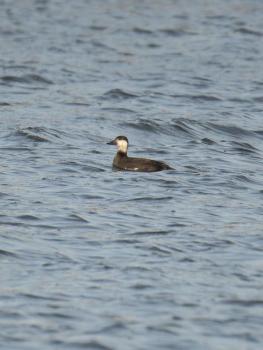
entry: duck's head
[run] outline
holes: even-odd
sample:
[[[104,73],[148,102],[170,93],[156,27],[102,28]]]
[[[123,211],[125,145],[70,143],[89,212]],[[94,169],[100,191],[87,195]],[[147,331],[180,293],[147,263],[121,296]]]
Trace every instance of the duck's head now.
[[[107,143],[107,144],[112,145],[117,145],[118,151],[123,153],[127,154],[128,146],[129,143],[127,137],[125,136],[117,136],[115,139]]]

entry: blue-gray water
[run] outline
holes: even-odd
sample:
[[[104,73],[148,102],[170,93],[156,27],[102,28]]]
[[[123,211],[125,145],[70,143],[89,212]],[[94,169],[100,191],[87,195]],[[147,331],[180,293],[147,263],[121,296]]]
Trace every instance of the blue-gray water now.
[[[254,0],[173,1],[121,0],[97,1],[0,0],[0,200],[0,349],[69,349],[123,350],[173,349],[188,350],[262,349],[263,301],[263,157],[263,2]],[[157,173],[125,173],[112,171],[111,165],[116,149],[105,142],[120,134],[128,136],[130,143],[130,155],[164,160],[177,170]]]

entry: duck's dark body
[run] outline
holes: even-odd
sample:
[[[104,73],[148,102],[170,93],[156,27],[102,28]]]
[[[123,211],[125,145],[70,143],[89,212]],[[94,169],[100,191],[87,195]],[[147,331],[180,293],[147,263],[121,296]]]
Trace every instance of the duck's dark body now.
[[[114,158],[113,163],[113,167],[119,170],[129,171],[144,172],[155,172],[165,170],[174,169],[163,162],[144,158],[140,158],[128,157],[127,153],[128,147],[128,140],[126,136],[118,136],[113,140],[107,143],[113,145],[117,145],[118,151]]]
[[[130,171],[143,172],[155,172],[164,170],[173,169],[172,168],[163,162],[149,159],[141,158],[128,157],[127,154],[123,153],[119,151],[115,156],[113,162],[113,167],[120,170]]]

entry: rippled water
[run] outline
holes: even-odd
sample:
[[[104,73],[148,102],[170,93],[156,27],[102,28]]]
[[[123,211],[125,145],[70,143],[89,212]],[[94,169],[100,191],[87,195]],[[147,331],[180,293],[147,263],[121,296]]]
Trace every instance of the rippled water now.
[[[261,349],[263,340],[263,255],[262,215],[263,181],[263,125],[262,121],[263,85],[263,2],[254,0],[172,1],[96,1],[0,0],[0,7],[0,115],[1,185],[0,238],[0,347],[4,349],[190,349]],[[128,173],[112,171],[111,164],[116,150],[105,143],[121,133],[130,138],[130,155],[164,160],[177,170],[156,173]]]

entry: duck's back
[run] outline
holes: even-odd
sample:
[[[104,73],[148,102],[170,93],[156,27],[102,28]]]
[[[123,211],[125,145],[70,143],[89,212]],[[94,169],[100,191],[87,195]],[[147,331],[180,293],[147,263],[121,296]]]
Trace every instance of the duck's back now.
[[[118,152],[114,159],[113,164],[113,166],[121,170],[131,171],[152,172],[173,169],[165,163],[161,161],[158,161],[149,159],[141,158],[129,157],[125,154],[121,154]]]

